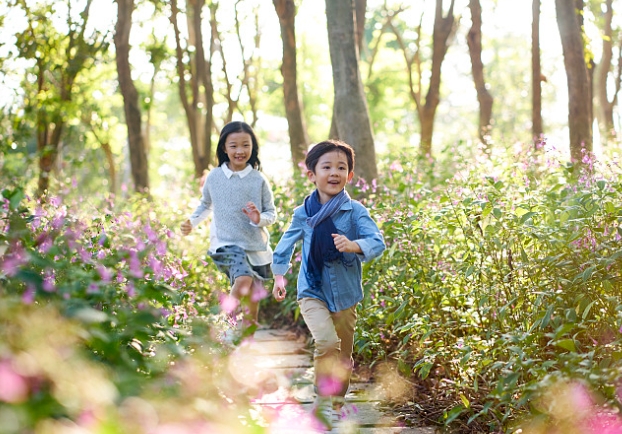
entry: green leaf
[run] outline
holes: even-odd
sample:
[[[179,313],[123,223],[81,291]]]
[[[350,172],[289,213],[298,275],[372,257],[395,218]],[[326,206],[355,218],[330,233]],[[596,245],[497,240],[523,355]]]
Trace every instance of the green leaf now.
[[[12,210],[16,210],[19,206],[19,205],[24,198],[25,194],[22,189],[18,189],[11,195],[9,201],[10,209]]]
[[[425,362],[427,363],[423,363],[419,369],[419,374],[422,379],[426,379],[428,376],[432,367],[433,367],[433,364],[431,363]]]
[[[576,348],[575,343],[573,339],[565,339],[555,342],[555,345],[572,352],[576,352]]]
[[[596,267],[594,266],[592,266],[588,268],[582,273],[582,278],[584,282],[585,282],[590,279],[596,269]]]
[[[466,409],[470,408],[470,403],[466,396],[464,394],[460,393],[460,398],[463,404]]]
[[[100,323],[104,322],[108,320],[108,315],[101,311],[91,308],[82,308],[75,311],[72,316],[86,323]]]
[[[536,213],[530,211],[522,216],[520,219],[520,224],[524,224],[527,220],[531,219],[532,217],[536,215]]]
[[[585,320],[587,317],[592,307],[595,303],[595,301],[592,301],[592,302],[588,304],[586,308],[584,310],[582,315],[582,319]]]
[[[450,411],[445,413],[444,415],[445,421],[445,425],[448,425],[458,417],[465,411],[465,408],[461,405],[455,407],[451,410]]]

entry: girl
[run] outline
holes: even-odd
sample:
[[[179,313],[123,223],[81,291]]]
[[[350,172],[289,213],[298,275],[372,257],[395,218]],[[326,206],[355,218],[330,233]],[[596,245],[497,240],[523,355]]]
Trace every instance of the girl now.
[[[231,294],[236,308],[240,303],[248,308],[243,321],[244,326],[257,325],[259,300],[265,291],[261,282],[271,277],[272,250],[269,244],[269,236],[266,226],[273,224],[276,219],[275,207],[270,183],[260,171],[261,165],[258,156],[258,143],[254,132],[248,124],[236,121],[228,124],[222,129],[217,147],[218,167],[210,171],[203,184],[201,201],[193,213],[181,226],[182,235],[187,235],[213,211],[213,217],[211,222],[208,254],[220,270],[229,277],[231,285]]]

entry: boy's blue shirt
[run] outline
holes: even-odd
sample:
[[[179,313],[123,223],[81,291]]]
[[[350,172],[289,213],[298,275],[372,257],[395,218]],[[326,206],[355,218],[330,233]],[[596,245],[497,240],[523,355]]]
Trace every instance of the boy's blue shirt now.
[[[325,264],[323,268],[321,290],[312,290],[306,277],[307,262],[313,229],[306,223],[307,215],[303,206],[299,206],[295,210],[290,226],[282,236],[273,253],[272,271],[276,275],[285,275],[291,266],[290,262],[297,242],[302,240],[302,260],[297,285],[297,299],[308,297],[319,299],[325,302],[330,312],[337,312],[353,306],[363,299],[362,280],[362,267],[361,262],[366,262],[381,255],[386,247],[382,236],[377,225],[372,219],[367,209],[359,201],[351,200],[344,203],[338,212],[332,218],[339,234],[345,235],[349,240],[358,242],[363,254],[343,253],[346,265],[340,261]]]

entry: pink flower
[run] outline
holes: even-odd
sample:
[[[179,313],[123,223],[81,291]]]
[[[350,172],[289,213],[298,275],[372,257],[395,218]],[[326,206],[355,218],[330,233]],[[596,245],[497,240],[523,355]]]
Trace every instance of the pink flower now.
[[[320,376],[317,381],[317,386],[319,394],[326,396],[330,395],[334,396],[340,393],[343,387],[343,382],[338,378],[329,374],[324,376]]]
[[[128,281],[125,287],[125,290],[130,298],[134,297],[136,294],[135,287],[133,283],[134,282]]]
[[[0,362],[0,383],[3,387],[0,387],[0,401],[16,404],[26,401],[28,397],[28,385],[25,379],[15,371],[9,362]]]
[[[391,172],[392,171],[403,172],[403,168],[399,160],[394,160],[396,161],[393,161],[390,167]]]
[[[251,300],[254,302],[257,302],[267,297],[268,293],[264,286],[262,282],[254,279],[253,284],[253,288],[251,296]]]
[[[583,432],[587,434],[622,434],[622,418],[616,414],[600,412],[597,412],[591,415],[585,422],[585,429]]]
[[[239,300],[238,300],[234,297],[228,294],[226,294],[221,297],[220,302],[221,309],[228,314],[230,314],[235,311],[239,304]]]
[[[35,294],[36,293],[35,288],[32,284],[28,284],[25,292],[23,293],[22,298],[22,302],[25,304],[31,304],[34,302]]]
[[[7,255],[2,263],[2,270],[10,277],[15,276],[23,264],[24,265],[28,263],[26,251],[23,249],[21,245],[18,244],[14,246],[12,254]]]
[[[158,240],[157,234],[153,230],[150,225],[148,221],[143,227],[144,232],[147,236],[148,240],[152,243],[156,243]]]
[[[136,251],[131,250],[129,256],[130,256],[129,260],[130,274],[134,277],[138,278],[142,278],[144,275],[140,261],[136,252]]]
[[[97,266],[97,270],[101,279],[104,283],[110,283],[112,279],[112,272],[106,267],[101,264]]]
[[[44,273],[42,287],[44,291],[49,292],[53,292],[56,290],[55,283],[55,275],[54,270],[48,269],[46,269]]]

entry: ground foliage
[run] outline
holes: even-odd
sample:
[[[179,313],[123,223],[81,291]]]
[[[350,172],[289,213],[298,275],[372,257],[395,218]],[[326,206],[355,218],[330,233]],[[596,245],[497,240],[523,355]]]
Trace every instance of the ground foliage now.
[[[562,420],[578,432],[603,432],[596,429],[604,418],[619,428],[617,414],[619,406],[622,310],[621,292],[622,246],[622,188],[618,163],[602,164],[586,153],[581,166],[564,165],[553,149],[534,153],[517,148],[512,160],[482,153],[475,160],[453,161],[450,172],[454,174],[443,179],[421,171],[421,163],[393,160],[383,180],[365,200],[382,226],[389,250],[366,269],[366,298],[361,307],[356,347],[362,363],[392,362],[414,385],[403,397],[401,410],[460,431],[487,432],[520,429],[531,432],[548,432]],[[570,401],[562,405],[546,394],[553,387],[584,396],[582,407]],[[564,418],[553,409],[567,406]],[[597,398],[605,403],[596,407]]]
[[[617,159],[602,164],[586,153],[582,166],[570,166],[553,150],[530,151],[518,145],[510,154],[446,149],[447,161],[423,161],[406,154],[382,157],[380,179],[369,183],[361,181],[350,187],[351,194],[367,205],[384,234],[388,249],[382,257],[365,265],[365,299],[360,306],[355,348],[359,374],[366,371],[393,392],[388,403],[406,423],[435,423],[455,432],[603,432],[604,427],[619,427],[621,338],[622,190]],[[28,188],[16,180],[4,188],[0,225],[0,378],[5,386],[0,391],[0,433],[58,432],[75,427],[102,433],[141,432],[202,432],[270,432],[252,418],[248,385],[240,384],[227,367],[227,349],[217,337],[225,326],[220,310],[228,283],[205,257],[207,225],[185,240],[176,229],[190,208],[154,198],[137,197],[116,201],[111,197],[96,203],[60,193],[40,201],[27,197]],[[270,229],[274,244],[311,187],[302,172],[274,188],[279,219]],[[288,279],[289,297],[281,304],[264,299],[261,310],[263,322],[303,327],[295,299],[295,277],[301,259],[297,252]]]

